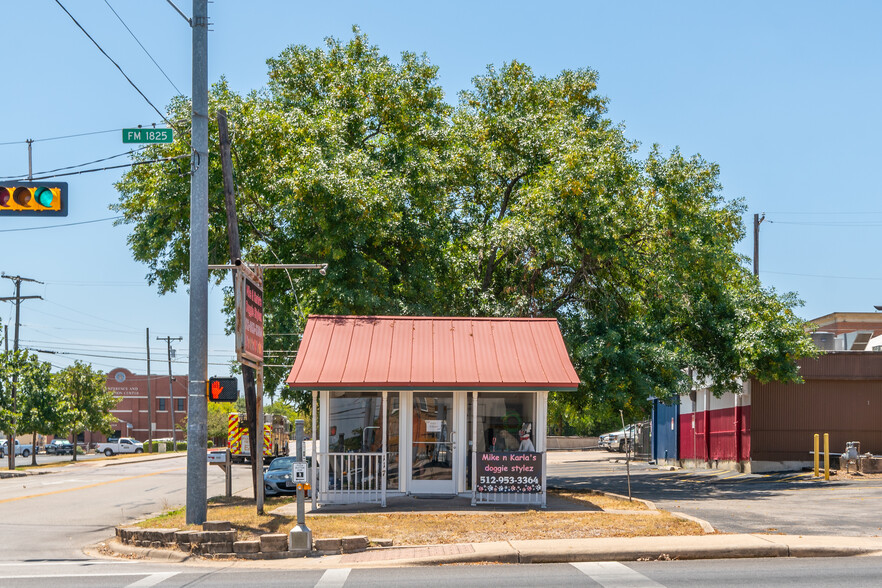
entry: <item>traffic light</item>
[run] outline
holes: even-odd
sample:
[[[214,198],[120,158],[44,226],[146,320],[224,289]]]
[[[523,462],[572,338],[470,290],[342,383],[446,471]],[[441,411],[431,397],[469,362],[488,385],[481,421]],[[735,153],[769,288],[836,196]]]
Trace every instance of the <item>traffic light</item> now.
[[[66,182],[0,182],[0,216],[68,216],[67,197],[68,186]]]
[[[236,402],[238,398],[237,379],[229,377],[222,378],[214,377],[209,379],[208,386],[208,398],[210,402]]]

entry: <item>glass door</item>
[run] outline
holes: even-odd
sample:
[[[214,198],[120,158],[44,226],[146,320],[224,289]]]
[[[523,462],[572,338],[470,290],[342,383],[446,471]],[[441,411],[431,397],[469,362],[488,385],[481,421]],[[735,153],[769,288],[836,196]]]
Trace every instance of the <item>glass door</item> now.
[[[453,397],[453,392],[414,392],[412,404],[412,425],[411,480],[410,488],[412,494],[454,494],[454,457],[455,447]]]

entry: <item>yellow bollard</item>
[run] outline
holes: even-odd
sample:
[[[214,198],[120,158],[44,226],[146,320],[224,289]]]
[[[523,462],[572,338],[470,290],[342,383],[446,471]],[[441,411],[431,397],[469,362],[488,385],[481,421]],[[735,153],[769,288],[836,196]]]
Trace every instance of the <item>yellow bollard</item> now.
[[[825,481],[829,481],[830,477],[829,458],[829,434],[825,432],[824,437],[824,465]]]
[[[819,478],[819,434],[814,434],[814,478]]]

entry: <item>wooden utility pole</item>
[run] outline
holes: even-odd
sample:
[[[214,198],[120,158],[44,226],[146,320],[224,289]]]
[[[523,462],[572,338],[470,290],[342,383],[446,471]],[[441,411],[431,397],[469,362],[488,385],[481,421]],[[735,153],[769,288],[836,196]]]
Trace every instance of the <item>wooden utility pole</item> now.
[[[167,342],[168,350],[169,395],[170,407],[169,406],[170,413],[171,429],[172,435],[173,451],[177,451],[177,442],[175,428],[175,415],[173,389],[173,380],[171,360],[172,351],[171,346],[171,341],[182,341],[182,337],[157,337],[157,340],[164,340]]]
[[[753,272],[755,276],[758,276],[759,270],[759,244],[760,224],[764,221],[765,217],[764,212],[761,217],[759,214],[754,214],[753,237],[754,235],[753,244]]]
[[[148,452],[152,452],[153,446],[153,411],[151,381],[150,356],[150,345],[149,326],[146,330],[146,341],[147,363],[147,380],[148,402],[147,410],[148,412]]]
[[[246,410],[254,495],[258,514],[263,514],[264,499],[263,470],[263,417],[258,411],[260,403],[258,403],[255,368],[243,363],[241,367],[242,371]],[[236,266],[241,263],[241,254],[235,198],[235,192],[231,156],[231,145],[228,130],[226,112],[221,109],[217,113],[224,194],[231,265]],[[237,270],[233,269],[232,273],[234,288],[234,295],[238,296],[236,285]]]
[[[20,306],[22,300],[33,299],[42,299],[42,296],[21,296],[20,290],[21,282],[25,281],[43,284],[43,282],[33,279],[3,274],[0,277],[12,280],[15,285],[15,296],[11,297],[0,297],[0,301],[15,301],[15,318],[13,352],[17,352],[19,348]],[[17,432],[14,421],[10,426],[10,430],[6,432],[7,438],[7,446],[8,470],[15,470],[15,440]],[[18,380],[17,373],[13,373],[10,391],[11,401],[10,411],[14,412],[16,405],[16,385]],[[8,350],[8,331],[7,333],[7,352]]]

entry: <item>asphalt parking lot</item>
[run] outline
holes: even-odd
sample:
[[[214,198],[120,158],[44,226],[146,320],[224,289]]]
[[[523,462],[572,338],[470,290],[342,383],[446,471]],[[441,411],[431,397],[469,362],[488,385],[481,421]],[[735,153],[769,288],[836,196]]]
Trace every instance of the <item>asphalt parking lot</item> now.
[[[768,474],[744,474],[731,470],[682,470],[668,471],[642,461],[630,463],[632,496],[653,501],[659,509],[683,512],[709,521],[718,531],[730,533],[763,533],[861,535],[869,536],[882,535],[882,522],[875,512],[882,504],[882,480],[836,480],[836,475],[828,482],[813,479],[812,472],[787,472]],[[549,452],[547,482],[549,487],[592,489],[628,495],[627,467],[622,454],[603,451]]]

